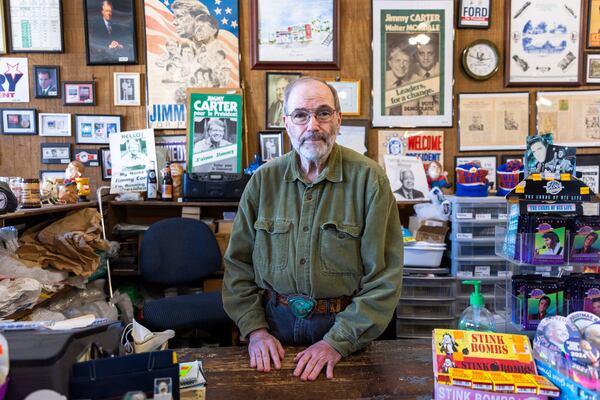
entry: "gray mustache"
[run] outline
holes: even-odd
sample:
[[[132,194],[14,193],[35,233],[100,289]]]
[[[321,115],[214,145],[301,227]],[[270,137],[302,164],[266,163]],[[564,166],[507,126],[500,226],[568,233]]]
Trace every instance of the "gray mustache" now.
[[[315,133],[311,133],[311,134],[302,138],[301,144],[308,140],[313,140],[317,139],[326,142],[326,135],[316,132]]]

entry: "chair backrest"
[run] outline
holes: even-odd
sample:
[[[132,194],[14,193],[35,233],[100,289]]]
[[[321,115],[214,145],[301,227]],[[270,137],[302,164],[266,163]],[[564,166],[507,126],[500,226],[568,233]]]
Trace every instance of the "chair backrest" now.
[[[140,266],[142,278],[146,281],[168,285],[186,283],[202,279],[214,273],[221,267],[221,254],[214,234],[204,222],[187,218],[168,218],[152,224],[144,234],[140,252]]]

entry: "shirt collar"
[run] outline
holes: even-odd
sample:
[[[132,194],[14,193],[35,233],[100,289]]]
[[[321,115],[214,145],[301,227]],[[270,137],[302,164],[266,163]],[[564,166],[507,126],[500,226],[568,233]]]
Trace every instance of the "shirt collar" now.
[[[316,184],[325,179],[334,183],[343,181],[342,158],[342,154],[340,146],[334,143],[333,147],[328,159],[327,164],[317,179],[313,184]],[[284,181],[291,182],[298,180],[302,181],[302,176],[298,162],[298,155],[294,149],[286,155],[287,159],[287,167],[284,176]]]

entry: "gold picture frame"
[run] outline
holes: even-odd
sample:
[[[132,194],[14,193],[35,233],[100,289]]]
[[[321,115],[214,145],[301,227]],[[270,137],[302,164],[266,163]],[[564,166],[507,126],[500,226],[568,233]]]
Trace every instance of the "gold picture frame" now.
[[[361,88],[361,80],[357,79],[342,79],[344,80],[328,81],[326,82],[336,89],[340,102],[340,110],[344,116],[360,116]]]

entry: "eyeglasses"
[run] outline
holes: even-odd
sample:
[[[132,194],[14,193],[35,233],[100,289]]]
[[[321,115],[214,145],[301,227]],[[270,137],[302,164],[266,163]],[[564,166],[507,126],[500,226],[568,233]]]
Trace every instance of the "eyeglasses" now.
[[[291,117],[292,122],[297,125],[303,125],[309,122],[311,115],[314,115],[318,122],[328,122],[332,120],[337,110],[331,108],[326,106],[315,109],[311,110],[307,109],[297,109],[293,111],[289,114],[287,116]]]

